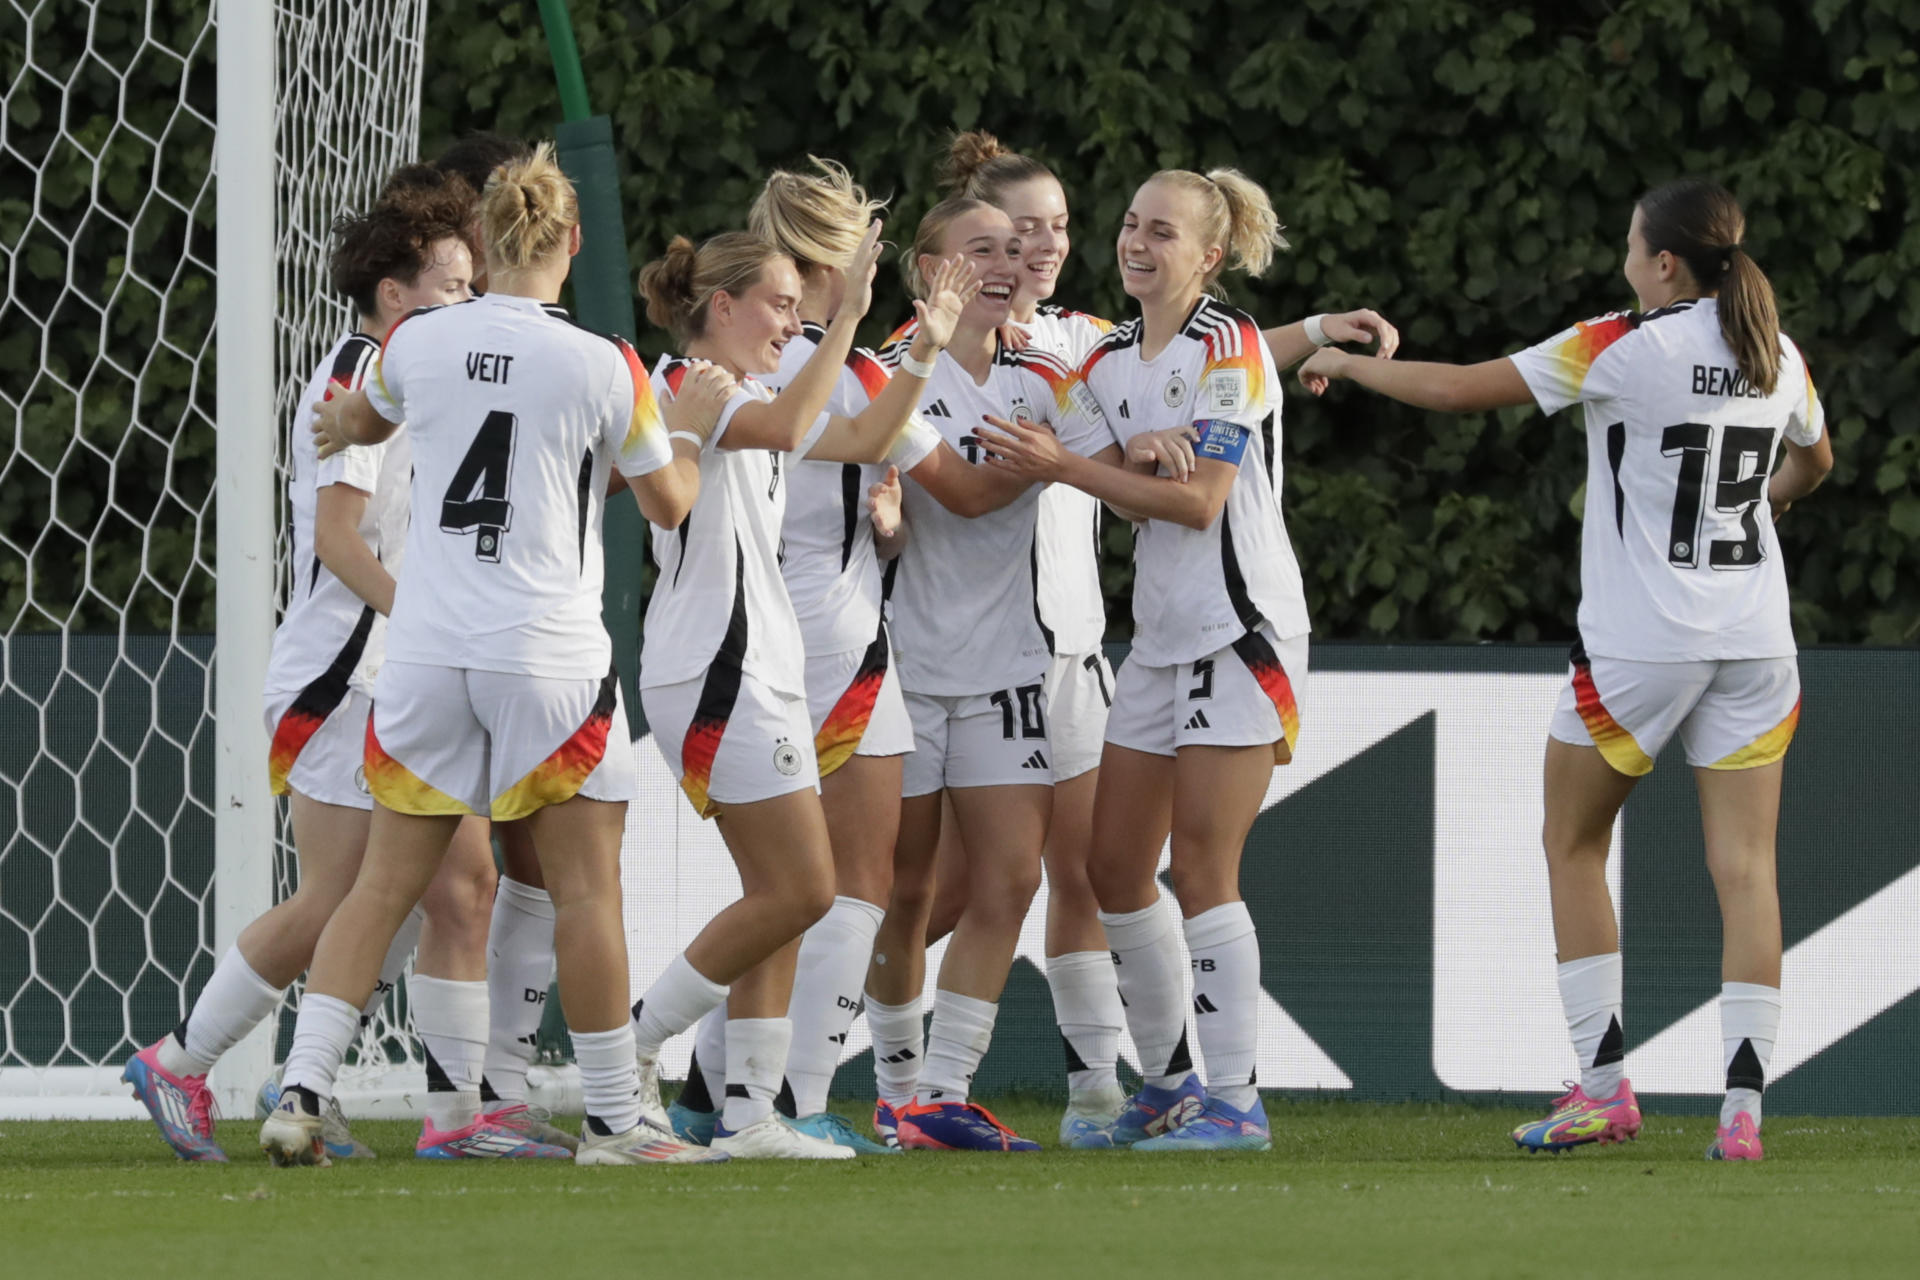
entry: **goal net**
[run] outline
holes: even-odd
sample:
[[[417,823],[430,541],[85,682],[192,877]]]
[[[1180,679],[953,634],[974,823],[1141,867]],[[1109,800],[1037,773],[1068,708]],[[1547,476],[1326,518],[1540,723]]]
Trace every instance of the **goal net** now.
[[[426,0],[279,0],[267,44],[265,0],[72,0],[64,4],[10,5],[0,19],[0,254],[9,275],[0,314],[0,866],[0,1117],[140,1115],[117,1076],[125,1058],[178,1023],[244,918],[292,889],[296,874],[279,814],[259,795],[224,795],[223,743],[265,744],[257,697],[216,699],[219,666],[259,671],[287,568],[283,439],[304,379],[352,318],[327,287],[328,228],[338,212],[366,205],[389,170],[416,155]],[[273,441],[272,524],[259,519],[280,591],[215,602],[231,558],[262,553],[216,536],[216,495],[236,445],[258,452]],[[237,323],[216,304],[226,237],[271,235],[272,325]],[[342,1092],[418,1087],[416,1052],[397,996],[363,1040]],[[271,120],[271,197],[251,206],[220,199],[221,131],[261,126]],[[273,75],[253,77],[260,93],[235,92],[221,12],[259,32]],[[272,418],[231,412],[224,388],[242,366],[272,369]],[[284,1017],[241,1055],[256,1074],[282,1051],[291,1023]],[[225,811],[251,810],[260,848],[236,847]],[[231,1116],[251,1089],[229,1075],[219,1093]],[[215,627],[237,610],[250,616],[245,628]]]

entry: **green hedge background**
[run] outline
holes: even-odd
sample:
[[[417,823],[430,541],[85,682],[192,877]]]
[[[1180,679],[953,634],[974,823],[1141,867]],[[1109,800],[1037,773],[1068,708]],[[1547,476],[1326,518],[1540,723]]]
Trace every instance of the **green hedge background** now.
[[[1688,171],[1727,181],[1749,209],[1748,246],[1779,289],[1784,324],[1802,346],[1827,405],[1839,462],[1830,482],[1781,524],[1803,641],[1910,643],[1920,635],[1920,232],[1913,210],[1920,153],[1920,0],[1820,0],[1778,7],[1733,0],[1565,0],[1492,6],[1456,0],[1219,0],[1187,4],[1038,0],[1017,6],[898,0],[803,4],[782,0],[570,0],[595,110],[611,115],[622,157],[630,259],[637,266],[677,232],[697,236],[736,226],[769,167],[833,155],[893,203],[896,242],[934,198],[932,171],[952,131],[980,125],[1055,165],[1072,201],[1078,244],[1058,300],[1124,319],[1110,242],[1133,188],[1153,168],[1237,165],[1268,186],[1295,245],[1265,281],[1232,283],[1232,299],[1269,324],[1321,310],[1373,305],[1401,326],[1408,358],[1477,360],[1515,350],[1587,315],[1633,304],[1619,270],[1632,199],[1651,184]],[[1288,515],[1321,638],[1556,639],[1572,634],[1585,448],[1577,414],[1424,415],[1349,391],[1315,403],[1290,382],[1284,423]],[[535,4],[435,0],[428,39],[423,151],[473,128],[539,136],[558,120],[558,100]],[[44,292],[67,264],[32,246],[13,158],[0,149],[0,242],[13,272],[10,294]],[[28,154],[48,128],[22,112],[51,82],[16,72],[25,19],[0,17],[10,147]],[[211,626],[211,587],[187,540],[160,550],[157,592],[183,591],[191,626]],[[0,533],[31,547],[48,500],[13,469],[0,478]],[[166,524],[163,493],[93,543],[95,564],[125,559],[113,540]],[[61,613],[22,609],[18,559],[0,556],[5,626],[45,627]],[[57,459],[60,416],[29,404],[4,426]],[[1105,573],[1118,633],[1125,627],[1127,529],[1111,529]],[[11,389],[35,355],[0,313],[0,366]],[[906,312],[897,281],[887,273],[869,324],[872,339]],[[210,482],[208,440],[195,437],[173,490]],[[63,543],[40,583],[72,578],[88,553]],[[68,147],[53,180],[83,191],[86,159]],[[155,251],[178,253],[186,228],[155,216]],[[36,64],[64,37],[41,9]],[[99,484],[79,475],[61,491],[99,497]],[[108,120],[118,105],[104,81],[94,103]],[[96,625],[109,614],[90,604],[73,621]],[[128,625],[166,625],[144,604]],[[151,324],[113,340],[151,341]]]

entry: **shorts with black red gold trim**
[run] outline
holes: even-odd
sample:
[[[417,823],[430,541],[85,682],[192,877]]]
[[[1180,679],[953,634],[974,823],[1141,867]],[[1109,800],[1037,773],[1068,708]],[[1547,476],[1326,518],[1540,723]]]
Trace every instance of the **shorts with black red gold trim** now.
[[[913,736],[884,624],[868,648],[806,658],[805,678],[809,712],[820,776],[827,777],[853,756],[895,756],[913,751]]]
[[[818,790],[819,771],[806,698],[781,694],[734,665],[716,665],[703,677],[671,685],[644,688],[641,695],[648,722],[660,751],[701,818],[710,818],[727,806],[749,804],[805,789]]]
[[[1574,746],[1594,746],[1615,770],[1633,778],[1646,774],[1677,730],[1690,766],[1727,771],[1761,767],[1782,760],[1798,726],[1801,692],[1795,657],[1681,662],[1648,662],[1589,656],[1577,641],[1570,658],[1570,677],[1550,722],[1550,736]]]
[[[268,695],[265,702],[266,726],[270,739],[269,762],[272,793],[279,796],[292,791],[323,803],[369,811],[374,805],[362,763],[372,700],[359,690],[347,689],[328,707],[315,706],[307,691]]]
[[[904,762],[903,797],[933,794],[943,789],[1007,785],[1052,785],[1054,778],[1044,679],[1035,679],[1032,683],[988,694],[951,696],[905,693],[905,701],[914,732],[914,749]]]
[[[1110,709],[1113,703],[1114,673],[1103,653],[1097,650],[1080,654],[1060,654],[1054,658],[1045,683],[1054,779],[1059,784],[1099,767]]]
[[[374,800],[396,812],[419,815],[478,814],[507,822],[578,796],[601,801],[628,802],[636,792],[632,748],[615,674],[599,679],[563,679],[390,661],[383,665],[375,685],[374,709],[366,731],[364,767]]]
[[[1129,658],[1121,667],[1105,734],[1107,743],[1152,754],[1172,756],[1182,747],[1196,745],[1234,747],[1272,744],[1276,764],[1289,763],[1298,734],[1300,698],[1308,668],[1309,638],[1304,635],[1281,640],[1266,627],[1247,632],[1228,646],[1195,662],[1152,667]]]

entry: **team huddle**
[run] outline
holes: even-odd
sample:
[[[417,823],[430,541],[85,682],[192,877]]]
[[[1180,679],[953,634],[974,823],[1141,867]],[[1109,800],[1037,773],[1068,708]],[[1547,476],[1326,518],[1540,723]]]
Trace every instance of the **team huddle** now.
[[[647,316],[673,343],[650,372],[627,342],[583,329],[557,304],[582,236],[577,198],[550,151],[482,135],[393,175],[373,209],[337,223],[333,278],[362,320],[323,360],[290,434],[293,579],[263,698],[275,791],[290,796],[299,889],[239,935],[179,1028],[135,1056],[124,1075],[179,1156],[220,1161],[206,1073],[308,974],[286,1064],[262,1089],[260,1145],[277,1165],[365,1155],[332,1096],[342,1062],[403,968],[428,1071],[419,1156],[628,1164],[1040,1149],[970,1097],[1032,898],[1047,879],[1046,970],[1068,1068],[1061,1146],[1165,1151],[1267,1150],[1272,1136],[1256,1082],[1261,949],[1238,883],[1243,844],[1301,730],[1311,627],[1282,510],[1281,369],[1318,395],[1338,379],[1442,412],[1584,404],[1590,453],[1578,635],[1565,695],[1548,728],[1545,843],[1563,998],[1581,1077],[1516,1144],[1551,1151],[1636,1137],[1641,1111],[1625,1074],[1621,959],[1604,867],[1619,807],[1676,732],[1694,766],[1724,930],[1722,1021],[1728,1090],[1711,1159],[1760,1159],[1761,1096],[1780,1018],[1780,923],[1773,869],[1781,764],[1798,718],[1799,685],[1775,520],[1832,467],[1823,413],[1727,191],[1698,180],[1657,187],[1634,206],[1624,269],[1641,309],[1597,318],[1515,355],[1464,367],[1397,360],[1398,332],[1373,310],[1322,314],[1267,329],[1217,296],[1227,270],[1261,275],[1286,243],[1268,195],[1239,171],[1161,171],[1140,185],[1117,232],[1114,265],[1137,312],[1116,325],[1051,301],[1070,246],[1067,192],[1047,166],[974,132],[954,139],[936,203],[901,256],[914,310],[876,353],[854,347],[882,252],[880,205],[837,163],[771,174],[739,231],[671,242],[638,276]],[[643,554],[601,539],[605,504],[630,490],[649,523],[656,574],[637,671],[646,723],[691,805],[718,825],[742,890],[631,1004],[618,859],[636,763],[601,603],[604,558]],[[543,993],[555,968],[585,1100],[577,1135],[526,1101]],[[1133,646],[1117,674],[1107,662],[1098,551],[1103,511],[1134,526]],[[827,1107],[848,1029],[864,1013],[875,1052],[871,1133]],[[692,1032],[693,1069],[670,1109],[659,1091],[663,1046]],[[1129,1095],[1116,1074],[1122,1031],[1130,1033],[1143,1082]],[[926,1021],[927,949],[948,939]],[[1168,844],[1179,934],[1156,880]]]

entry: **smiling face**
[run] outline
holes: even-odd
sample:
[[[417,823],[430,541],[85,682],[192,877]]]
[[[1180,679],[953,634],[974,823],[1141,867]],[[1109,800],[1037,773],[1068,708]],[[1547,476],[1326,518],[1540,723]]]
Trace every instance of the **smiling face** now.
[[[980,205],[953,219],[945,229],[936,255],[923,255],[918,261],[922,279],[930,278],[941,260],[960,254],[972,262],[983,284],[980,292],[962,313],[961,323],[976,328],[994,328],[1006,322],[1023,259],[1022,246],[1006,213],[992,206]]]
[[[1056,288],[1058,274],[1070,252],[1069,217],[1065,194],[1059,182],[1051,176],[1039,176],[1008,188],[1000,202],[1000,208],[1007,214],[1022,245],[1017,293],[1019,300],[1033,304],[1048,299]]]
[[[799,305],[802,294],[802,282],[793,261],[783,255],[769,259],[762,268],[757,281],[737,295],[723,291],[715,293],[710,302],[706,337],[717,346],[723,362],[743,373],[756,374],[777,372],[785,344],[800,333]]]
[[[434,242],[429,251],[427,264],[410,283],[389,277],[379,283],[379,296],[382,308],[387,314],[381,318],[389,325],[419,308],[464,301],[471,297],[472,259],[470,249],[461,238],[449,236]]]
[[[1143,303],[1169,301],[1198,295],[1223,253],[1223,247],[1207,243],[1203,237],[1204,215],[1197,196],[1168,183],[1150,180],[1138,190],[1124,218],[1116,249],[1125,292]]]

